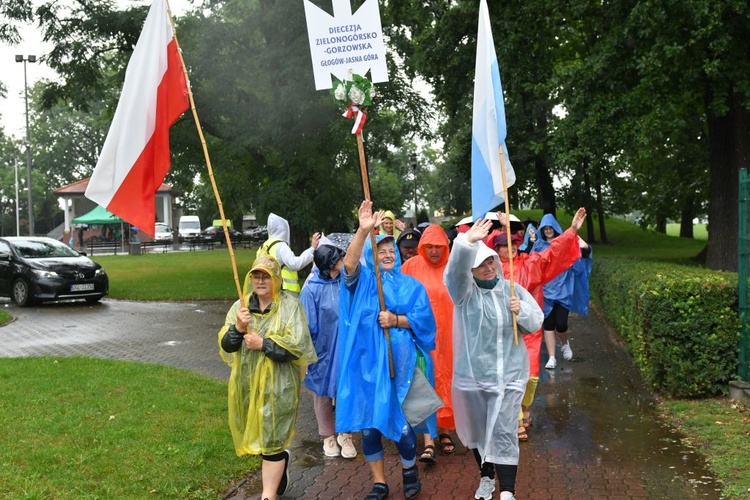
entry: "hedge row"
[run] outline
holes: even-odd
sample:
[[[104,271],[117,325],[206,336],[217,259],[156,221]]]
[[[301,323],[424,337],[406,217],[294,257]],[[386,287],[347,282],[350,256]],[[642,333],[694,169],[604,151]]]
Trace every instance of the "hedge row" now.
[[[644,379],[656,390],[666,396],[681,398],[695,398],[718,394],[726,390],[726,383],[736,375],[738,359],[739,334],[737,275],[666,263],[645,262],[625,258],[601,257],[593,261],[594,268],[590,278],[591,296],[600,306],[608,320],[622,335]]]

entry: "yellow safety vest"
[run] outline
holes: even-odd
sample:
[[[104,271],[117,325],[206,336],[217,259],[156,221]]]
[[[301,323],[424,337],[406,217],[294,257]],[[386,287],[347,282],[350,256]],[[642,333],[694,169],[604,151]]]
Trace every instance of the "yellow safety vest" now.
[[[286,265],[282,265],[279,261],[281,267],[282,285],[282,289],[299,294],[301,291],[301,287],[299,283],[298,272],[288,269]],[[261,249],[278,261],[276,253],[276,244],[284,240],[276,238],[267,240],[262,246]]]

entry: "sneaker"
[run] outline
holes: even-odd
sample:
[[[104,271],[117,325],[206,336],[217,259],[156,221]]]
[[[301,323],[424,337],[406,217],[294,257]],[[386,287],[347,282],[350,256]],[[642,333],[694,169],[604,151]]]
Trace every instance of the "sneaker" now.
[[[283,454],[285,463],[284,470],[281,480],[277,489],[277,495],[283,495],[286,490],[288,486],[289,480],[289,465],[291,457],[290,458],[290,453],[288,450],[284,450]]]
[[[515,500],[515,498],[514,494],[508,491],[502,491],[501,494],[500,499],[503,500]]]
[[[353,458],[357,456],[357,452],[352,440],[352,435],[349,433],[341,433],[337,436],[336,440],[338,444],[341,448],[341,456],[344,458]]]
[[[545,364],[545,369],[555,369],[556,367],[556,358],[553,356],[551,356],[548,361],[546,365]]]
[[[332,435],[324,439],[323,446],[324,453],[326,457],[339,457],[341,454],[341,450],[337,442],[335,435]]]
[[[573,357],[573,352],[569,345],[569,342],[562,346],[562,349],[563,357],[566,361],[570,361]]]
[[[480,479],[479,486],[475,494],[475,500],[492,500],[492,495],[495,490],[495,482],[494,478],[483,476]]]

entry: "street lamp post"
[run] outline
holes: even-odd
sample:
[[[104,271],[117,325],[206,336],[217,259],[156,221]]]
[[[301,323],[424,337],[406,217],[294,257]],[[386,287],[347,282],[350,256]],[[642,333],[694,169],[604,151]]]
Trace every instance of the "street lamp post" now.
[[[24,83],[26,132],[26,145],[27,173],[28,181],[27,185],[28,201],[28,220],[29,235],[34,236],[34,213],[32,197],[32,179],[31,175],[32,168],[31,149],[29,125],[28,91],[26,62],[36,63],[36,55],[29,55],[25,57],[22,55],[15,55],[15,62],[23,62],[24,66]]]
[[[15,167],[15,195],[16,229],[16,236],[20,236],[20,227],[19,204],[19,192],[18,169],[18,158],[16,157],[14,161]]]
[[[412,169],[413,177],[413,186],[414,208],[414,224],[416,228],[418,220],[417,215],[417,175],[418,161],[418,157],[416,153],[412,153],[409,157],[410,164]]]

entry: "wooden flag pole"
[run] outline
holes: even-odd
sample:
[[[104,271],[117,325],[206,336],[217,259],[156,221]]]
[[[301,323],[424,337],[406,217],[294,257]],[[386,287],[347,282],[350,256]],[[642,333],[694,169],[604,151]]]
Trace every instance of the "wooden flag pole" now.
[[[511,298],[515,297],[514,269],[513,262],[510,218],[508,197],[508,193],[504,160],[503,148],[500,145],[499,152],[502,181],[504,189],[504,202],[507,240],[506,244],[507,244],[509,260],[509,275]],[[516,313],[512,313],[514,337],[515,344],[518,345],[518,334],[517,317]]]
[[[177,48],[188,90],[188,94],[190,105],[204,154],[212,186],[218,206],[228,250],[235,283],[241,306],[245,306],[244,299],[239,281],[236,261],[233,246],[229,235],[227,223],[221,199],[215,179],[210,158],[207,147],[207,145],[197,113],[189,78],[178,40],[168,0],[167,1],[167,8],[170,21],[173,30],[173,34]]]
[[[369,182],[369,177],[366,164],[362,132],[356,134],[362,182],[365,199],[371,201]],[[381,311],[386,311],[383,291],[375,236],[374,231],[370,231],[370,239],[372,248],[379,302]],[[393,362],[392,349],[390,339],[389,330],[387,327],[383,327],[384,334],[386,339],[388,352],[389,369],[390,379],[395,378],[395,374]]]

